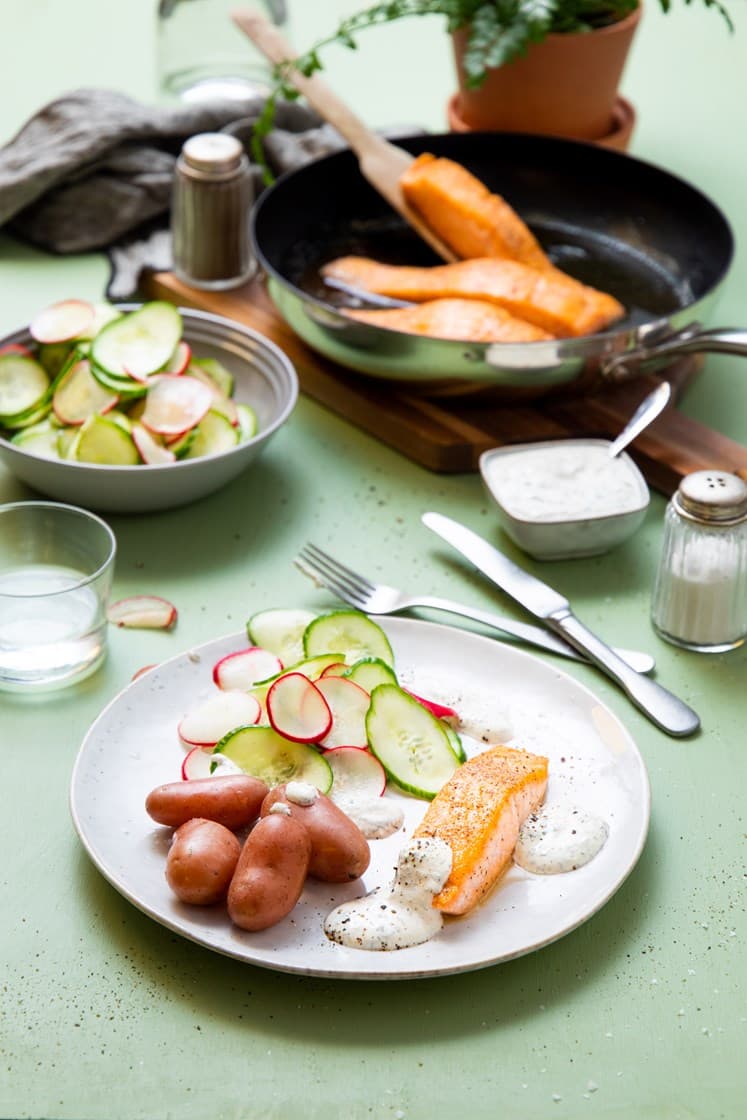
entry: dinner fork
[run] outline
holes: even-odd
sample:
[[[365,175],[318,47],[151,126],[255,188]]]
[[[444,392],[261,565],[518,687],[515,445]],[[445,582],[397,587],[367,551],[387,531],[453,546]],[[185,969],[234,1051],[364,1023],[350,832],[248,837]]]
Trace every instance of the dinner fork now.
[[[425,595],[411,596],[392,586],[374,582],[341,563],[311,542],[307,542],[301,549],[294,562],[300,571],[318,585],[325,587],[347,604],[359,610],[378,615],[394,614],[415,608],[431,609],[461,616],[571,659],[586,662],[584,657],[563,640],[552,633],[531,625],[439,597]],[[650,672],[655,665],[651,655],[638,651],[616,649],[617,654],[638,672]]]

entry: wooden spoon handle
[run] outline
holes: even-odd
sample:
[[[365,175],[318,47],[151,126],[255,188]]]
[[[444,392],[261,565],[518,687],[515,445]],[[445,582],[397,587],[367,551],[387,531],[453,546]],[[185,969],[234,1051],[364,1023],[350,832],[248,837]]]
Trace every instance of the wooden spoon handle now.
[[[362,174],[390,204],[434,250],[443,260],[454,261],[457,257],[425,224],[406,204],[399,182],[400,177],[413,161],[413,156],[374,132],[317,76],[307,77],[290,67],[287,78],[319,114],[341,134],[358,158]],[[232,21],[246,34],[269,61],[277,64],[298,57],[277,27],[260,14],[246,9],[239,9],[231,13]]]

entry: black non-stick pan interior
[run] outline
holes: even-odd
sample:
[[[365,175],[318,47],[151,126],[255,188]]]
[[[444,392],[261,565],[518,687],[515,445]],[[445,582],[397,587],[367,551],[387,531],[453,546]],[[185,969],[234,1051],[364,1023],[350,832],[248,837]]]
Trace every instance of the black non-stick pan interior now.
[[[454,133],[413,137],[396,141],[413,154],[428,151],[457,160],[511,204],[534,231],[556,265],[577,278],[614,294],[630,311],[622,327],[653,321],[690,306],[714,289],[727,273],[733,254],[733,236],[723,213],[699,190],[658,167],[597,146],[556,139],[515,134]],[[346,150],[317,161],[280,179],[258,202],[254,216],[254,243],[264,268],[290,286],[333,306],[351,301],[322,283],[318,268],[337,256],[353,253],[392,263],[435,264],[437,260],[361,175],[354,154]]]

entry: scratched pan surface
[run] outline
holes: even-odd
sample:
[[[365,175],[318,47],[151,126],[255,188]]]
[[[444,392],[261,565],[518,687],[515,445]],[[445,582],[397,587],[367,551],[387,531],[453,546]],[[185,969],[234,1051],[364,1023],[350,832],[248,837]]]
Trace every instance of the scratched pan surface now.
[[[577,339],[537,343],[481,344],[423,338],[348,320],[338,309],[356,302],[324,284],[318,271],[327,260],[354,253],[397,264],[436,264],[436,259],[361,175],[355,157],[346,149],[284,176],[260,198],[253,215],[253,238],[277,308],[295,331],[316,350],[361,373],[425,387],[454,379],[540,391],[605,374],[610,357],[707,321],[732,260],[735,245],[729,223],[717,206],[694,186],[651,164],[593,145],[545,137],[494,133],[445,134],[414,137],[396,141],[415,155],[426,150],[462,163],[491,189],[504,196],[533,230],[555,264],[580,280],[613,293],[627,307],[628,315],[608,332]]]

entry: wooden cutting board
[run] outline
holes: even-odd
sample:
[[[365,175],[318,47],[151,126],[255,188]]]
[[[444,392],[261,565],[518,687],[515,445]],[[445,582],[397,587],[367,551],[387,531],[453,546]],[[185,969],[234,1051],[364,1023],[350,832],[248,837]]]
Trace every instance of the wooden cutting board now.
[[[642,399],[662,376],[644,375],[632,382],[603,387],[592,395],[546,397],[523,405],[503,403],[488,391],[462,396],[424,397],[392,383],[361,376],[314,352],[293,333],[276,311],[260,278],[228,292],[209,292],[188,287],[169,272],[147,274],[142,285],[147,298],[157,298],[222,315],[257,330],[280,346],[294,363],[303,392],[419,464],[435,472],[450,473],[477,471],[479,455],[486,449],[515,443],[581,436],[607,438],[616,436]],[[690,418],[671,405],[637,441],[630,452],[652,487],[669,496],[684,475],[696,470],[719,469],[738,473],[747,480],[747,448]],[[702,366],[701,358],[689,357],[670,366],[664,374],[673,385],[675,401]]]

